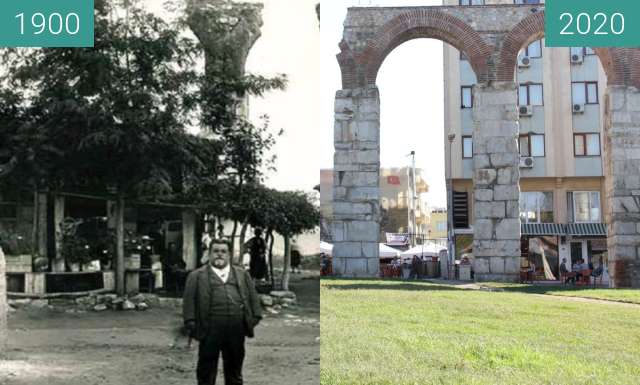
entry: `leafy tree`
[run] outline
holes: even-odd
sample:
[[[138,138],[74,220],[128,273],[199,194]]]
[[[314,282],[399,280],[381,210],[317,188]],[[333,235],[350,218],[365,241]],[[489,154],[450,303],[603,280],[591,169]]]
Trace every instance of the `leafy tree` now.
[[[181,190],[182,181],[175,182],[175,177],[188,172],[184,165],[202,165],[203,160],[184,149],[203,149],[205,142],[189,137],[186,130],[198,101],[197,86],[202,80],[195,67],[200,51],[196,43],[181,36],[181,31],[133,4],[96,0],[95,5],[95,46],[91,48],[22,49],[6,51],[4,56],[9,68],[3,79],[2,97],[12,102],[0,112],[0,119],[12,122],[9,142],[26,150],[4,155],[17,163],[11,175],[18,180],[28,175],[35,191],[43,187],[55,189],[72,187],[97,191],[111,191],[116,197],[118,248],[118,291],[123,292],[123,215],[125,198],[174,198]],[[113,17],[126,6],[127,17]],[[194,167],[195,173],[202,173],[202,168]],[[207,162],[213,158],[207,152]],[[15,95],[26,95],[23,100]]]
[[[319,210],[313,202],[313,198],[304,192],[294,191],[279,191],[262,187],[257,194],[258,198],[249,219],[253,227],[262,227],[266,229],[269,240],[269,261],[271,268],[271,276],[273,281],[273,271],[272,254],[274,237],[273,231],[284,237],[285,249],[283,272],[281,280],[283,290],[288,290],[291,255],[290,244],[292,237],[317,228],[319,221]]]

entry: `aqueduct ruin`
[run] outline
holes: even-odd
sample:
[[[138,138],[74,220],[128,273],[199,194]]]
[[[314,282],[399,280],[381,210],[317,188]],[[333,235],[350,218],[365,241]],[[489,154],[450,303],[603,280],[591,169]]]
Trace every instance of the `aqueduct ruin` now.
[[[474,91],[473,120],[474,243],[475,271],[478,279],[513,280],[519,271],[520,243],[519,188],[520,174],[517,141],[519,130],[515,73],[517,53],[530,43],[544,36],[544,5],[487,5],[483,6],[442,6],[428,7],[350,8],[345,21],[341,51],[337,56],[342,76],[342,90],[337,91],[335,101],[333,209],[332,225],[334,274],[345,276],[375,276],[378,272],[380,121],[380,101],[376,81],[377,72],[386,56],[398,45],[415,38],[435,38],[450,44],[466,55],[479,81]],[[596,48],[596,52],[607,75],[604,154],[604,171],[606,190],[604,204],[607,208],[609,271],[613,287],[640,287],[640,91],[640,49]]]

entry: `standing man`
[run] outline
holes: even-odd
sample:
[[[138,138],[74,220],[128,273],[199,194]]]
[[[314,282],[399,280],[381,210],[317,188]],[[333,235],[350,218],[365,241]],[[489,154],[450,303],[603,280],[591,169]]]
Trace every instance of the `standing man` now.
[[[212,240],[209,249],[209,263],[190,273],[185,288],[183,302],[183,315],[186,329],[199,343],[199,356],[197,366],[198,385],[215,385],[219,355],[222,353],[225,385],[242,385],[242,366],[245,353],[244,347],[245,337],[254,337],[253,330],[263,316],[258,296],[251,278],[244,269],[230,265],[230,246],[226,240]]]
[[[267,279],[266,251],[267,247],[266,241],[262,237],[262,231],[259,227],[254,230],[254,237],[249,240],[245,245],[250,255],[250,271],[251,277],[257,280]]]

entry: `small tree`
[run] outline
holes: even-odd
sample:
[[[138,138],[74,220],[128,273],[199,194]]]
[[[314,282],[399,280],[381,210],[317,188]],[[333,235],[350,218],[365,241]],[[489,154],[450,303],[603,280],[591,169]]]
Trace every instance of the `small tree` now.
[[[257,222],[266,225],[267,231],[271,238],[270,243],[270,264],[272,265],[273,230],[283,236],[285,249],[283,270],[281,281],[283,290],[288,290],[289,286],[291,254],[290,246],[291,238],[306,231],[317,229],[319,222],[319,210],[313,203],[313,198],[304,192],[294,191],[279,191],[267,189],[262,204],[263,213],[261,218],[253,218]]]

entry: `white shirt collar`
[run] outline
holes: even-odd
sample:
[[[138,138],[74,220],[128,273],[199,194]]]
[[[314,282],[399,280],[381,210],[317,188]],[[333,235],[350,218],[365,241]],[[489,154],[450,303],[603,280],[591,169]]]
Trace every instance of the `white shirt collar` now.
[[[210,265],[213,272],[225,283],[227,282],[229,276],[230,268],[230,264],[227,264],[227,266],[221,269],[217,268],[212,265]]]

